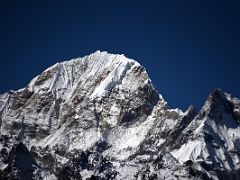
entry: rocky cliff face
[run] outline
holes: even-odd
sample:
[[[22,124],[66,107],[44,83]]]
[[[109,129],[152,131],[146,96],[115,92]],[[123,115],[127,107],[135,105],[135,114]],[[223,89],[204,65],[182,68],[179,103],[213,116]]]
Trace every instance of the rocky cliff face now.
[[[0,96],[0,179],[147,179],[239,179],[240,167],[239,161],[240,149],[240,100],[217,89],[211,93],[201,111],[197,113],[192,105],[185,113],[178,109],[171,109],[153,86],[144,68],[137,62],[127,58],[123,55],[116,55],[98,51],[90,55],[56,64],[46,70],[30,82],[27,87],[16,91],[11,91]]]

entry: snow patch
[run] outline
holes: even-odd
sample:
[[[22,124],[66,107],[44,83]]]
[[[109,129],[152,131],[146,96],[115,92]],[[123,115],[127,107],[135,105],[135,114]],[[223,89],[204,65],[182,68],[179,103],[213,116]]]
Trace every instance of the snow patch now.
[[[193,162],[202,161],[201,155],[203,144],[203,142],[201,141],[195,140],[197,141],[190,141],[186,144],[182,145],[181,148],[170,153],[182,164],[187,161],[190,160]]]

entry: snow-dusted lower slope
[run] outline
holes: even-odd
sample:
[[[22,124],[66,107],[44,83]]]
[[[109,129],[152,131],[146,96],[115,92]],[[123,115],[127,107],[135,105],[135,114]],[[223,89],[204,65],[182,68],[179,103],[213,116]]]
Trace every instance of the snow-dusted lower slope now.
[[[239,170],[240,134],[239,124],[240,120],[240,100],[219,90],[215,90],[209,97],[201,111],[197,114],[192,105],[185,113],[178,109],[171,109],[153,86],[144,68],[137,62],[127,58],[123,55],[118,55],[97,51],[91,55],[55,64],[34,79],[24,88],[17,91],[11,91],[0,96],[0,179],[195,179],[203,178],[216,179],[238,179]]]

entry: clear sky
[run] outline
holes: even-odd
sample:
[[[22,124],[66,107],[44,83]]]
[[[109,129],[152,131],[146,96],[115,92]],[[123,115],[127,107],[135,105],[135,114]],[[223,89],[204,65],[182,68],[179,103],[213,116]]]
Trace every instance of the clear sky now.
[[[18,89],[26,86],[31,79],[56,62],[86,55],[99,50],[105,50],[112,53],[119,53],[136,60],[146,67],[150,77],[158,90],[173,108],[178,107],[184,110],[192,103],[199,109],[212,90],[217,87],[240,98],[240,5],[239,0],[183,0],[148,0],[144,1],[138,0],[98,0],[94,1],[88,0],[69,1],[51,0],[32,1],[22,0],[0,0],[0,93],[13,89]]]

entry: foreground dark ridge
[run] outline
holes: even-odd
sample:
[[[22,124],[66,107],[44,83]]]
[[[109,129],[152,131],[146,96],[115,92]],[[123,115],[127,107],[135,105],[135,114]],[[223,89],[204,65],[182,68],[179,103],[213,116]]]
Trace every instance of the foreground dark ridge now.
[[[176,109],[171,109],[163,98],[156,90],[152,84],[144,67],[135,61],[127,58],[123,55],[117,55],[98,51],[90,55],[56,64],[46,70],[40,75],[33,79],[25,88],[0,95],[0,179],[147,179],[239,179],[240,131],[240,99],[216,89],[209,96],[199,114],[191,105],[186,112]]]

